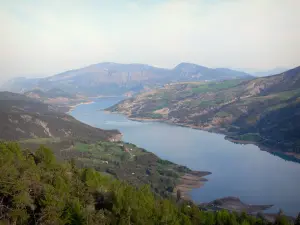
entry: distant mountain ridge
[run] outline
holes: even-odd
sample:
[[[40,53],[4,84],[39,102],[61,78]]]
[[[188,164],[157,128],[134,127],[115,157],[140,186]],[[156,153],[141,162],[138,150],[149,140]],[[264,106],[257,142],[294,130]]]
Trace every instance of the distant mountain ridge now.
[[[248,73],[257,77],[269,76],[271,75],[278,74],[282,73],[291,69],[291,68],[282,67],[279,67],[275,68],[267,70],[263,70],[247,69],[242,70]]]
[[[89,96],[102,95],[123,95],[129,92],[136,93],[148,88],[159,87],[165,84],[169,83],[187,81],[211,81],[231,79],[241,78],[242,79],[249,79],[253,78],[251,75],[243,72],[222,68],[218,68],[214,69],[190,63],[181,63],[172,69],[160,68],[145,64],[122,64],[110,62],[104,62],[102,63],[95,64],[79,69],[71,70],[49,77],[37,79],[15,79],[7,83],[2,86],[8,91],[23,92],[38,88],[45,91],[55,88],[58,88],[72,94],[80,94]]]

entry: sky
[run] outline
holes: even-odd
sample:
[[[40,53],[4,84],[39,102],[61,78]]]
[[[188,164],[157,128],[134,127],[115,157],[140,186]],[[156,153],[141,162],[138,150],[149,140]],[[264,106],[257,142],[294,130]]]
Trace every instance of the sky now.
[[[46,0],[0,0],[0,80],[7,79],[16,76],[47,76],[72,69],[80,68],[88,65],[105,61],[124,63],[143,63],[161,67],[171,68],[182,62],[191,62],[210,67],[247,68],[258,70],[266,70],[278,67],[292,68],[300,65],[300,0],[126,0]]]

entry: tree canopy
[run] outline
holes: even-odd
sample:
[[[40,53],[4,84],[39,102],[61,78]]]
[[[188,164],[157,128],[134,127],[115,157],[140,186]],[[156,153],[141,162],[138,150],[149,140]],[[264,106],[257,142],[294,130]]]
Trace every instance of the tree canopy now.
[[[154,225],[158,224],[187,225],[197,224],[212,225],[263,225],[268,223],[264,220],[243,214],[231,213],[227,211],[209,212],[202,211],[195,205],[182,202],[176,203],[175,199],[164,199],[153,194],[148,186],[138,188],[99,173],[93,169],[88,168],[80,169],[76,167],[73,161],[67,162],[57,162],[51,150],[42,146],[34,153],[27,151],[22,151],[17,143],[0,142],[0,224],[49,224],[76,225],[87,224],[92,225],[121,224]]]

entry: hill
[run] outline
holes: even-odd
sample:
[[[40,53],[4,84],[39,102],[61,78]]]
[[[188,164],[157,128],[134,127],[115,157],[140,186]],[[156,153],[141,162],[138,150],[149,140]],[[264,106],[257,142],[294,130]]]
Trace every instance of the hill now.
[[[40,89],[33,89],[25,92],[24,95],[31,98],[39,100],[47,104],[50,104],[55,106],[61,110],[59,111],[65,112],[69,111],[73,106],[78,104],[85,103],[91,103],[91,101],[86,97],[79,95],[75,94],[71,94],[58,88],[51,88],[53,89],[46,90],[44,91]]]
[[[3,91],[7,91],[19,93],[23,93],[28,90],[32,89],[36,87],[38,82],[41,79],[37,78],[31,78],[21,77],[17,77],[15,78],[14,78],[2,83],[0,87],[0,90]]]
[[[140,94],[134,98],[126,100],[108,110],[121,112],[127,114],[130,118],[141,119],[154,119],[171,123],[227,134],[229,139],[256,143],[256,144],[278,150],[282,150],[286,152],[300,153],[300,135],[300,109],[300,67],[298,67],[277,75],[249,80],[232,80],[217,82],[185,82],[166,85],[162,88],[149,92]]]
[[[181,63],[173,69],[174,73],[180,78],[176,81],[205,81],[224,80],[240,78],[252,78],[252,76],[251,75],[244,72],[242,72],[225,68],[210,68],[190,63]]]
[[[58,88],[54,88],[44,91],[39,89],[35,89],[25,92],[24,94],[27,96],[40,99],[44,99],[59,98],[68,98],[72,99],[77,97],[76,96],[66,92]]]
[[[241,78],[248,79],[252,77],[250,74],[223,68],[214,69],[189,63],[182,63],[172,69],[160,68],[144,64],[121,64],[109,62],[100,63],[92,65],[79,69],[67,71],[50,77],[38,79],[25,79],[23,78],[11,80],[11,81],[2,86],[7,90],[20,91],[24,92],[36,88],[46,91],[53,88],[58,88],[70,93],[88,96],[107,95],[118,95],[131,94],[139,92],[150,87],[159,87],[162,85],[173,82],[186,81],[199,81],[210,80],[208,81]]]
[[[113,139],[121,134],[117,131],[107,131],[91,127],[78,121],[72,117],[66,114],[61,112],[54,106],[43,103],[41,101],[35,100],[24,95],[7,92],[0,92],[0,139],[9,140],[17,140],[33,138],[62,138],[77,139],[81,138],[87,141],[102,140],[106,140]]]

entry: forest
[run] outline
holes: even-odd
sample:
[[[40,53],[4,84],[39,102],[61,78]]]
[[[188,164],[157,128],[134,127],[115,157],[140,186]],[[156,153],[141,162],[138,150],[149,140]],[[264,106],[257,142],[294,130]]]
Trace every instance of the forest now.
[[[74,160],[64,161],[57,161],[51,150],[43,146],[39,147],[34,153],[28,150],[22,150],[18,144],[13,142],[0,142],[0,224],[57,224],[74,225],[87,224],[91,225],[102,224],[137,224],[141,225],[148,224],[169,224],[176,225],[183,224],[190,225],[194,224],[215,225],[234,225],[238,224],[249,225],[261,225],[270,224],[261,214],[253,215],[223,211],[216,212],[203,210],[191,202],[186,202],[180,199],[180,195],[173,197],[163,198],[152,193],[149,186],[136,187],[120,181],[109,176],[101,174],[93,169],[87,168],[77,168]],[[279,213],[274,224],[290,224],[289,220]],[[299,225],[300,220],[299,215],[294,224]]]

